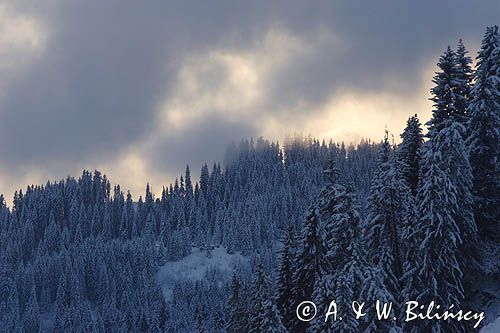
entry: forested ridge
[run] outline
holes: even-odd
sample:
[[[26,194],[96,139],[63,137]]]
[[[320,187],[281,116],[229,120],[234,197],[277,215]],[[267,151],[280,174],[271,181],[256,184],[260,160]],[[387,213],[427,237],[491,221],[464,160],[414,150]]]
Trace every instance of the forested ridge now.
[[[434,107],[425,135],[417,115],[411,116],[397,146],[387,130],[381,143],[364,140],[355,146],[309,138],[290,138],[282,145],[262,138],[245,140],[228,147],[224,163],[203,166],[196,181],[188,165],[184,173],[156,197],[148,183],[144,195],[135,198],[98,171],[84,171],[80,177],[31,186],[14,194],[11,207],[0,197],[0,332],[381,332],[474,332],[469,323],[454,321],[376,321],[371,314],[357,321],[351,313],[343,313],[344,321],[299,321],[294,312],[300,301],[313,300],[321,309],[334,299],[347,304],[354,300],[393,302],[398,308],[408,300],[481,310],[499,305],[498,295],[481,284],[497,286],[500,282],[500,35],[497,26],[487,27],[475,68],[461,40],[455,50],[449,47],[440,58],[431,91]],[[235,267],[231,278],[214,267],[200,280],[175,283],[171,297],[165,297],[157,275],[160,266],[187,258],[195,247],[210,257],[215,248],[224,248],[228,254],[239,253],[250,260]]]

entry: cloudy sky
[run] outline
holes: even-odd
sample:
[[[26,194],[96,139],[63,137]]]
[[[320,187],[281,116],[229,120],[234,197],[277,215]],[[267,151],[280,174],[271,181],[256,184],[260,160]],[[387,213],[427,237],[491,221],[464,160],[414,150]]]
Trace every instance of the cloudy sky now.
[[[99,169],[137,196],[149,180],[155,190],[172,181],[189,163],[197,176],[201,162],[220,160],[227,144],[244,138],[261,136],[282,141],[286,134],[300,133],[339,140],[356,141],[365,136],[379,141],[386,125],[395,134],[400,132],[408,115],[418,113],[424,122],[430,115],[430,104],[427,100],[435,63],[448,44],[454,46],[460,37],[474,56],[486,26],[500,23],[500,4],[499,0],[483,1],[242,1],[74,1],[0,1],[0,193],[11,199],[14,189],[71,175],[78,176],[82,169]]]

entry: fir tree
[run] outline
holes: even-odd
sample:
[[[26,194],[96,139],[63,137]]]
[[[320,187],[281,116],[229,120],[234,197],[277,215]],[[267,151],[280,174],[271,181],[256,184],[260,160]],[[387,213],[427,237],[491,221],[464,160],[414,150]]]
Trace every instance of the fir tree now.
[[[342,185],[338,176],[338,172],[332,160],[329,167],[325,172],[325,186],[320,195],[323,208],[323,216],[325,227],[326,257],[329,263],[320,279],[316,280],[316,284],[313,296],[316,304],[320,306],[322,314],[326,312],[331,301],[336,300],[344,308],[357,298],[363,278],[355,257],[360,227],[360,217],[355,207],[351,185]],[[357,323],[351,311],[341,311],[342,323],[338,323],[331,319],[329,321],[319,320],[314,321],[308,331],[313,332],[349,332],[357,329]]]
[[[365,228],[365,241],[367,248],[367,253],[371,254],[373,266],[383,270],[385,288],[390,292],[398,305],[401,294],[400,280],[403,273],[403,267],[404,253],[401,241],[401,231],[405,223],[410,207],[408,200],[410,196],[410,190],[401,176],[398,165],[395,160],[394,152],[389,144],[387,134],[379,152],[379,164],[373,179],[368,200],[369,204],[369,213],[367,217]]]
[[[481,239],[479,244],[478,255],[483,260],[482,271],[491,274],[500,274],[500,269],[493,266],[488,258],[497,258],[500,251],[500,201],[500,78],[500,37],[497,25],[487,28],[477,60],[477,66],[475,76],[475,81],[472,91],[472,100],[468,110],[470,117],[467,130],[468,136],[466,143],[468,149],[470,162],[474,179],[473,184],[473,199],[474,215]]]
[[[228,302],[228,310],[229,316],[228,320],[226,324],[226,331],[229,333],[235,333],[244,332],[246,328],[247,323],[245,314],[244,301],[242,298],[242,286],[237,276],[234,272],[233,275],[231,285],[231,293]]]
[[[418,220],[419,214],[413,198],[409,198],[409,202],[410,208],[403,229],[402,238],[405,245],[404,252],[403,275],[401,279],[403,287],[402,294],[402,302],[414,301],[421,302],[420,293],[425,287],[419,272],[419,268],[421,261],[420,251],[419,249],[422,235],[417,228],[419,227]],[[414,321],[410,321],[408,322],[403,322],[403,332],[418,332],[418,324]]]
[[[455,103],[456,109],[456,115],[455,120],[459,122],[466,127],[469,117],[468,107],[471,100],[471,92],[473,76],[473,71],[471,65],[472,61],[461,39],[460,39],[457,46],[455,62],[457,86],[456,87],[456,93],[457,99]]]
[[[390,319],[395,315],[394,310],[397,306],[398,300],[393,296],[393,291],[387,288],[387,284],[388,276],[386,271],[384,271],[382,267],[373,266],[368,263],[363,263],[363,272],[364,282],[360,294],[360,298],[361,302],[365,302],[366,311],[366,315],[359,320],[359,331],[364,333],[379,332],[390,332],[392,333],[401,332],[397,322]],[[377,301],[388,304],[393,303],[393,312],[388,320],[377,320],[375,307]]]
[[[416,195],[418,185],[419,169],[419,165],[421,158],[421,152],[423,141],[423,136],[420,122],[416,114],[408,119],[406,127],[401,135],[402,141],[399,145],[397,151],[398,162],[400,163],[401,172],[401,176],[404,177],[414,196]]]
[[[256,333],[261,332],[263,316],[265,315],[265,302],[269,299],[270,295],[270,287],[262,263],[259,263],[256,268],[254,281],[253,281],[251,302],[250,311],[249,315],[250,315],[248,326],[248,333]]]
[[[293,296],[292,292],[293,282],[293,275],[294,269],[293,262],[295,250],[294,248],[295,240],[293,226],[290,224],[286,235],[280,255],[280,261],[278,269],[278,274],[276,284],[276,305],[283,318],[283,323],[287,329],[290,327],[295,317],[295,310],[292,301]]]
[[[462,281],[463,275],[459,249],[462,244],[462,234],[456,219],[456,213],[460,208],[456,199],[459,195],[458,190],[450,176],[449,171],[443,168],[446,164],[435,142],[431,141],[429,149],[426,153],[422,169],[421,184],[419,188],[418,197],[420,216],[416,228],[420,241],[420,260],[418,271],[423,285],[417,296],[424,304],[428,304],[432,301],[444,308],[453,305],[460,309],[464,299],[464,293]],[[462,322],[454,320],[447,321],[421,321],[415,324],[414,331],[451,332],[465,332]]]
[[[263,304],[263,312],[261,318],[261,324],[259,332],[280,333],[286,333],[287,331],[282,322],[281,317],[279,313],[275,304],[272,299],[267,299]]]
[[[30,296],[29,300],[23,315],[23,327],[26,333],[38,333],[40,328],[40,316],[36,293],[34,285],[31,289]]]
[[[293,295],[293,308],[295,308],[303,301],[312,300],[316,282],[322,275],[328,266],[328,262],[326,258],[326,247],[320,234],[322,234],[319,217],[320,213],[318,209],[313,205],[308,212],[302,238],[296,255],[295,264],[295,271],[293,277],[293,287],[292,291]],[[293,323],[290,329],[291,332],[299,332],[304,331],[307,327],[309,323],[300,321],[295,317]]]
[[[1,329],[7,332],[22,332],[22,324],[20,316],[20,309],[17,289],[15,283],[3,266],[0,269],[0,322],[2,325]]]
[[[442,170],[446,170],[457,191],[456,206],[457,208],[453,216],[456,223],[460,230],[460,234],[463,244],[462,257],[469,257],[472,244],[476,239],[477,227],[474,219],[472,206],[473,200],[471,192],[473,186],[472,173],[466,150],[465,144],[462,138],[466,129],[460,123],[456,122],[448,121],[442,131],[436,136],[435,141],[436,149],[440,152],[441,156]]]
[[[286,331],[283,325],[275,303],[271,293],[269,282],[261,262],[257,265],[255,278],[253,284],[253,293],[251,305],[250,318],[248,326],[248,332],[253,333],[268,332],[285,333]]]
[[[204,164],[201,170],[200,183],[200,189],[202,193],[206,196],[208,195],[209,178],[210,176],[209,175],[208,166],[205,164]]]
[[[185,179],[186,195],[190,197],[193,195],[193,187],[192,183],[190,170],[189,165],[186,166],[185,175]]]
[[[431,99],[434,103],[432,118],[426,124],[429,130],[426,137],[433,138],[444,128],[447,119],[465,124],[467,120],[467,108],[469,96],[470,74],[470,68],[468,64],[469,59],[466,55],[466,51],[461,41],[458,48],[459,56],[448,46],[447,50],[440,58],[438,65],[440,71],[436,72],[433,81],[436,85],[430,90],[433,96]]]

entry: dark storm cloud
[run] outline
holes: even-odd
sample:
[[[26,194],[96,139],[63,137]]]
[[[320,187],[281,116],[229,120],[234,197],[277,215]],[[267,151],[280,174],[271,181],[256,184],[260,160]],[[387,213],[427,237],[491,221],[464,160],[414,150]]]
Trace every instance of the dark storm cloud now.
[[[141,4],[137,2],[131,4],[82,1],[61,4],[57,11],[43,18],[49,26],[50,34],[44,57],[36,62],[31,70],[9,87],[6,99],[1,103],[2,117],[0,128],[1,153],[11,162],[18,163],[27,160],[49,159],[74,160],[84,156],[115,152],[138,138],[150,129],[154,111],[178,65],[185,52],[203,47],[214,41],[214,37],[223,35],[224,24],[217,25],[217,9],[201,4],[191,7],[187,4]],[[237,19],[227,15],[229,21]]]
[[[437,57],[450,43],[454,48],[459,38],[463,38],[469,49],[478,46],[486,26],[500,23],[500,1],[405,1],[396,0],[392,1],[338,1],[334,5],[321,8],[310,17],[311,24],[298,24],[303,28],[294,31],[310,41],[321,27],[328,27],[341,39],[340,45],[332,44],[321,49],[312,57],[301,62],[292,64],[282,71],[282,75],[275,77],[270,94],[281,97],[277,100],[284,103],[294,103],[299,99],[321,104],[336,89],[341,88],[380,92],[389,90],[402,94],[412,94],[421,83],[420,74],[424,67],[437,62]]]
[[[396,91],[401,94],[411,94],[420,84],[420,73],[425,66],[437,61],[436,56],[449,44],[454,44],[462,36],[468,45],[478,45],[486,25],[500,23],[500,3],[496,0],[475,2],[469,1],[395,1],[302,1],[298,2],[242,1],[150,1],[146,2],[98,1],[55,2],[45,6],[18,5],[17,11],[36,15],[48,27],[48,39],[42,56],[17,78],[8,84],[0,104],[0,167],[54,163],[76,165],[81,161],[108,159],[149,133],[154,126],[155,112],[165,97],[170,95],[179,68],[185,57],[215,48],[225,47],[251,52],[255,41],[274,25],[279,24],[304,41],[314,40],[323,31],[329,31],[339,39],[339,43],[326,43],[294,62],[287,64],[266,82],[266,105],[270,111],[291,108],[300,101],[310,105],[320,104],[339,89],[346,88],[361,91]],[[245,123],[234,123],[229,127],[217,127],[214,121],[208,120],[187,128],[164,143],[159,163],[167,168],[175,168],[186,160],[216,158],[223,146],[235,137],[257,135],[260,130]],[[190,143],[181,148],[180,144],[186,140]]]

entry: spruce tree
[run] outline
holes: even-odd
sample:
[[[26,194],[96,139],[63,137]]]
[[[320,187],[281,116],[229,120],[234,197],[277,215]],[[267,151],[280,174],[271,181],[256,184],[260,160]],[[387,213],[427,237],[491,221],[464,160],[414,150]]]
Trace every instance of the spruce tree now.
[[[285,327],[283,326],[281,317],[277,309],[270,289],[270,285],[262,264],[263,263],[258,263],[256,270],[256,274],[253,285],[253,293],[251,305],[250,318],[248,328],[249,333],[271,332],[276,333],[285,333],[286,331]]]
[[[0,322],[2,325],[1,329],[5,330],[5,332],[22,332],[23,328],[20,316],[20,309],[19,305],[18,292],[14,281],[7,271],[5,267],[0,267]]]
[[[295,251],[294,247],[295,241],[293,226],[290,224],[286,235],[280,255],[280,259],[276,284],[276,305],[283,318],[283,323],[286,328],[290,328],[295,317],[295,309],[292,302],[293,298],[292,290],[293,284],[293,275],[294,269],[293,262]]]
[[[385,288],[391,293],[397,304],[401,296],[401,289],[400,280],[403,274],[404,249],[401,240],[402,229],[411,208],[409,204],[410,190],[401,176],[398,165],[395,159],[394,152],[388,141],[387,132],[379,153],[379,163],[373,179],[368,200],[368,208],[369,212],[366,221],[364,236],[364,241],[367,247],[366,252],[371,254],[373,266],[379,268],[383,272]]]
[[[293,295],[292,303],[294,309],[303,301],[308,301],[312,300],[316,281],[320,278],[327,268],[329,264],[326,258],[326,248],[322,236],[322,230],[319,217],[320,213],[318,208],[313,205],[309,210],[303,232],[301,241],[296,255],[295,264],[295,271],[293,277],[293,287],[292,291]],[[291,332],[303,332],[309,324],[294,318],[293,323],[290,329]]]
[[[270,296],[270,288],[268,280],[263,267],[262,263],[259,263],[256,268],[254,281],[253,282],[252,296],[250,310],[250,316],[248,326],[248,333],[257,333],[262,332],[263,318],[266,314],[266,310],[265,303],[269,300]]]
[[[431,141],[422,165],[421,182],[418,193],[419,211],[419,217],[416,228],[420,242],[420,260],[418,268],[418,273],[423,284],[418,293],[418,299],[424,304],[428,304],[433,301],[444,309],[452,305],[459,309],[463,306],[464,294],[462,280],[463,276],[460,249],[462,242],[462,234],[456,216],[460,208],[456,199],[459,197],[458,189],[445,166],[445,161],[437,143],[445,138],[442,132],[438,138],[437,142]],[[438,332],[465,332],[464,326],[461,322],[454,320],[446,321],[419,321],[413,328],[415,332],[427,331]]]
[[[472,170],[469,162],[463,137],[465,129],[459,122],[448,121],[443,130],[439,133],[435,139],[436,149],[440,152],[441,156],[442,169],[446,170],[457,191],[457,209],[454,213],[454,218],[460,230],[460,236],[462,240],[462,256],[467,258],[470,254],[471,247],[476,238],[477,228],[473,213],[473,200],[471,192],[473,185]]]
[[[326,247],[326,257],[329,263],[320,279],[317,280],[313,296],[316,304],[321,308],[320,312],[325,314],[331,301],[336,300],[341,310],[339,316],[344,320],[335,322],[331,317],[326,323],[323,319],[314,321],[308,330],[312,332],[350,332],[359,328],[352,312],[348,310],[352,301],[357,299],[361,284],[364,279],[356,258],[357,247],[359,243],[360,227],[360,216],[355,207],[355,199],[351,184],[344,184],[339,178],[339,171],[331,160],[329,168],[324,171],[325,181],[325,186],[320,195],[320,201],[322,205],[325,243]]]
[[[207,164],[204,164],[202,167],[201,171],[200,182],[200,189],[202,193],[206,196],[208,195],[209,177],[209,173]]]
[[[423,142],[423,136],[420,122],[416,114],[407,120],[407,125],[406,127],[401,135],[402,141],[399,145],[397,151],[398,162],[400,163],[401,172],[401,176],[404,177],[414,196],[416,195],[418,185],[419,165],[421,158],[421,153]]]
[[[457,86],[456,87],[456,95],[457,99],[455,103],[456,109],[456,115],[455,120],[459,122],[464,126],[467,124],[469,117],[468,107],[471,100],[471,92],[473,76],[473,71],[471,65],[472,61],[461,39],[460,39],[457,46],[455,62]]]
[[[391,316],[395,315],[394,310],[398,308],[397,305],[398,301],[394,296],[393,291],[389,289],[387,284],[388,276],[386,271],[381,266],[374,266],[364,261],[364,259],[360,257],[360,261],[362,264],[364,280],[360,294],[359,302],[364,302],[365,304],[366,315],[359,319],[358,325],[359,327],[359,332],[367,333],[378,332],[390,332],[392,333],[401,332],[398,322],[393,320],[390,316],[388,320],[377,320],[376,315],[376,302],[378,301],[389,304],[392,303],[393,312]]]
[[[25,310],[23,316],[23,327],[26,333],[38,333],[40,328],[40,316],[38,304],[36,296],[35,286],[32,286],[29,299]]]
[[[228,320],[226,324],[226,331],[229,333],[234,333],[245,332],[247,323],[245,312],[244,302],[242,292],[242,286],[235,272],[233,274],[231,285],[231,291],[227,306],[229,315]]]
[[[70,309],[71,301],[68,290],[66,275],[63,273],[60,277],[59,284],[57,288],[57,293],[55,306],[54,325],[54,332],[64,332],[71,329],[71,322]]]
[[[468,136],[466,142],[468,149],[470,162],[474,179],[473,184],[473,197],[474,215],[480,235],[479,250],[479,258],[484,258],[482,268],[484,272],[491,274],[500,274],[499,270],[495,268],[487,258],[497,258],[500,251],[500,197],[500,72],[500,36],[498,26],[493,26],[487,28],[477,59],[477,64],[471,102],[468,110],[470,117],[467,130]]]
[[[360,216],[355,207],[355,200],[351,185],[346,186],[339,183],[337,179],[333,179],[338,172],[334,167],[325,171],[328,180],[324,189],[320,195],[321,201],[330,203],[324,207],[323,212],[324,237],[326,246],[326,257],[330,265],[329,265],[327,273],[333,273],[337,270],[342,270],[345,265],[349,262],[352,256],[352,245],[358,235],[360,228]]]
[[[276,306],[276,305],[272,299],[267,299],[263,304],[263,313],[261,319],[261,326],[259,332],[278,333],[286,333],[287,331],[282,322],[281,317]]]
[[[411,197],[409,200],[409,209],[402,233],[402,238],[405,245],[404,252],[403,275],[401,279],[403,287],[402,292],[402,302],[414,301],[421,302],[420,293],[425,287],[419,273],[419,268],[421,257],[420,252],[421,233],[418,232],[418,220],[419,216],[418,209],[415,203],[416,198]],[[413,329],[418,329],[414,320],[410,322],[403,322],[403,332],[418,332]]]
[[[426,124],[428,127],[427,137],[431,138],[435,137],[444,126],[447,120],[451,120],[465,124],[467,120],[467,108],[470,96],[470,60],[466,55],[466,50],[460,40],[457,51],[459,54],[455,53],[449,46],[445,52],[440,58],[438,64],[439,70],[435,75],[433,79],[434,87],[430,90],[433,96],[431,99],[434,103],[432,118]]]

